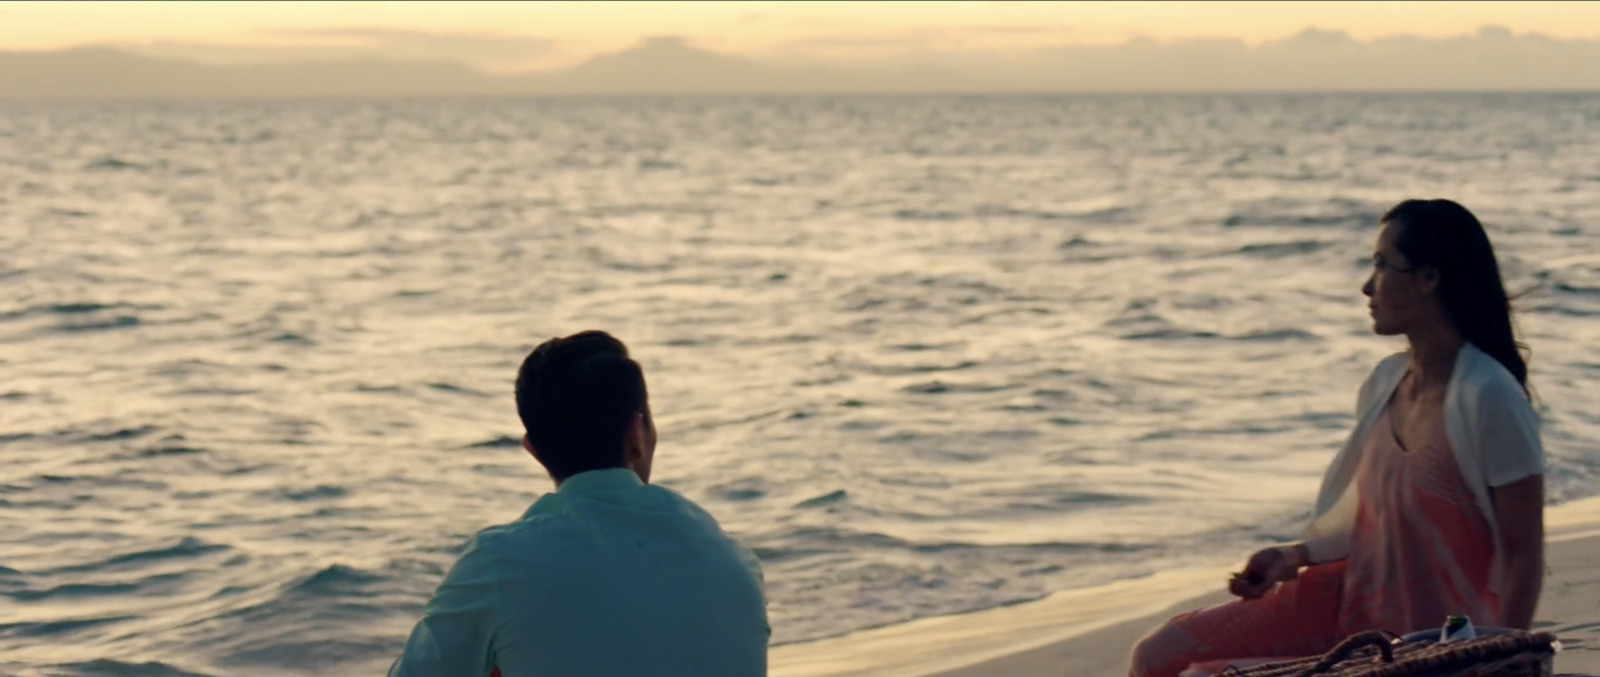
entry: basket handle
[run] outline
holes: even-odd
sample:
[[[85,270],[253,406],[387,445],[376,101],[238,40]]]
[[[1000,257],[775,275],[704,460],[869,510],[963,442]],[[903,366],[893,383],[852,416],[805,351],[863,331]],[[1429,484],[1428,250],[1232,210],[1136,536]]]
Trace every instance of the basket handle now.
[[[1347,638],[1330,650],[1315,664],[1298,675],[1298,677],[1308,677],[1326,673],[1335,665],[1349,658],[1355,651],[1374,645],[1380,649],[1382,662],[1393,663],[1392,643],[1399,637],[1384,630],[1374,630],[1353,635]]]

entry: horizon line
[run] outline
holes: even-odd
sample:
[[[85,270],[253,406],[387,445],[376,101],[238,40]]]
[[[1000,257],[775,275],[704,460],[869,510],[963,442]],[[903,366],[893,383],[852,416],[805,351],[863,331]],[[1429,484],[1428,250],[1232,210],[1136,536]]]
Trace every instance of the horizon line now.
[[[1184,90],[1161,89],[1099,90],[888,91],[880,92],[819,90],[815,91],[767,92],[752,91],[653,93],[634,92],[592,93],[558,93],[498,94],[488,93],[321,96],[220,96],[76,97],[0,98],[0,105],[118,103],[279,103],[425,102],[491,100],[495,101],[580,100],[650,100],[759,98],[786,99],[827,97],[863,99],[878,98],[1011,98],[1186,96],[1450,96],[1519,95],[1574,96],[1600,95],[1600,87],[1565,89],[1546,88],[1512,89],[1411,88],[1337,89],[1206,89]]]

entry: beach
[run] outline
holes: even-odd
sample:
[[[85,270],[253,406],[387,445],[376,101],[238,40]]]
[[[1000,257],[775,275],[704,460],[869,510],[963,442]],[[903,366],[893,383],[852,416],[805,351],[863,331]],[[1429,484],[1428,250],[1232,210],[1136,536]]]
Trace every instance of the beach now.
[[[1128,650],[1144,633],[1171,615],[1228,600],[1222,584],[1233,563],[1218,563],[1218,567],[1168,573],[1096,588],[1066,591],[1037,601],[969,614],[925,619],[814,642],[777,646],[771,653],[771,677],[972,677],[1006,675],[1013,677],[1121,677],[1126,674]],[[1563,646],[1555,661],[1555,674],[1600,674],[1600,499],[1588,499],[1547,509],[1547,567],[1548,571],[1535,629],[1555,633]],[[1208,585],[1217,592],[1202,593]]]

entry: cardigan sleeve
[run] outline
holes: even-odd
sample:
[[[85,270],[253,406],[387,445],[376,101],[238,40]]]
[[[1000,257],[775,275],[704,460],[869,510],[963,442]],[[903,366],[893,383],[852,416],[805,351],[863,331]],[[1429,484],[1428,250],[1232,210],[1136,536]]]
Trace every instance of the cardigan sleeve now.
[[[1503,486],[1545,472],[1545,459],[1539,435],[1539,421],[1526,395],[1513,378],[1488,379],[1478,390],[1469,424],[1473,432],[1485,481],[1491,487]]]
[[[1344,446],[1326,471],[1312,521],[1303,534],[1303,540],[1309,551],[1312,562],[1321,563],[1342,559],[1348,554],[1349,536],[1359,505],[1359,494],[1353,479],[1371,412],[1390,393],[1399,375],[1404,372],[1408,358],[1403,352],[1383,359],[1367,377],[1358,391],[1355,412],[1355,424]]]

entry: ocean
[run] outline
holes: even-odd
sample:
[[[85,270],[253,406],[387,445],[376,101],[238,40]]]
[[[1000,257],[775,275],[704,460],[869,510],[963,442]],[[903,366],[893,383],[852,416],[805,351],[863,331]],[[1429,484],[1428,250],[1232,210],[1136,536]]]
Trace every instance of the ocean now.
[[[702,504],[763,560],[774,643],[794,643],[923,617],[984,609],[1236,555],[1294,535],[1310,509],[1320,474],[1351,426],[1356,390],[1373,363],[1403,343],[1372,335],[1361,291],[1382,210],[1409,196],[1458,199],[1487,223],[1516,302],[1544,424],[1551,505],[1600,493],[1600,98],[1589,94],[845,97],[0,105],[0,656],[0,674],[22,677],[343,675],[384,670],[466,537],[517,517],[551,482],[521,449],[510,384],[525,352],[549,337],[602,328],[627,342],[646,371],[661,438],[654,479]]]

